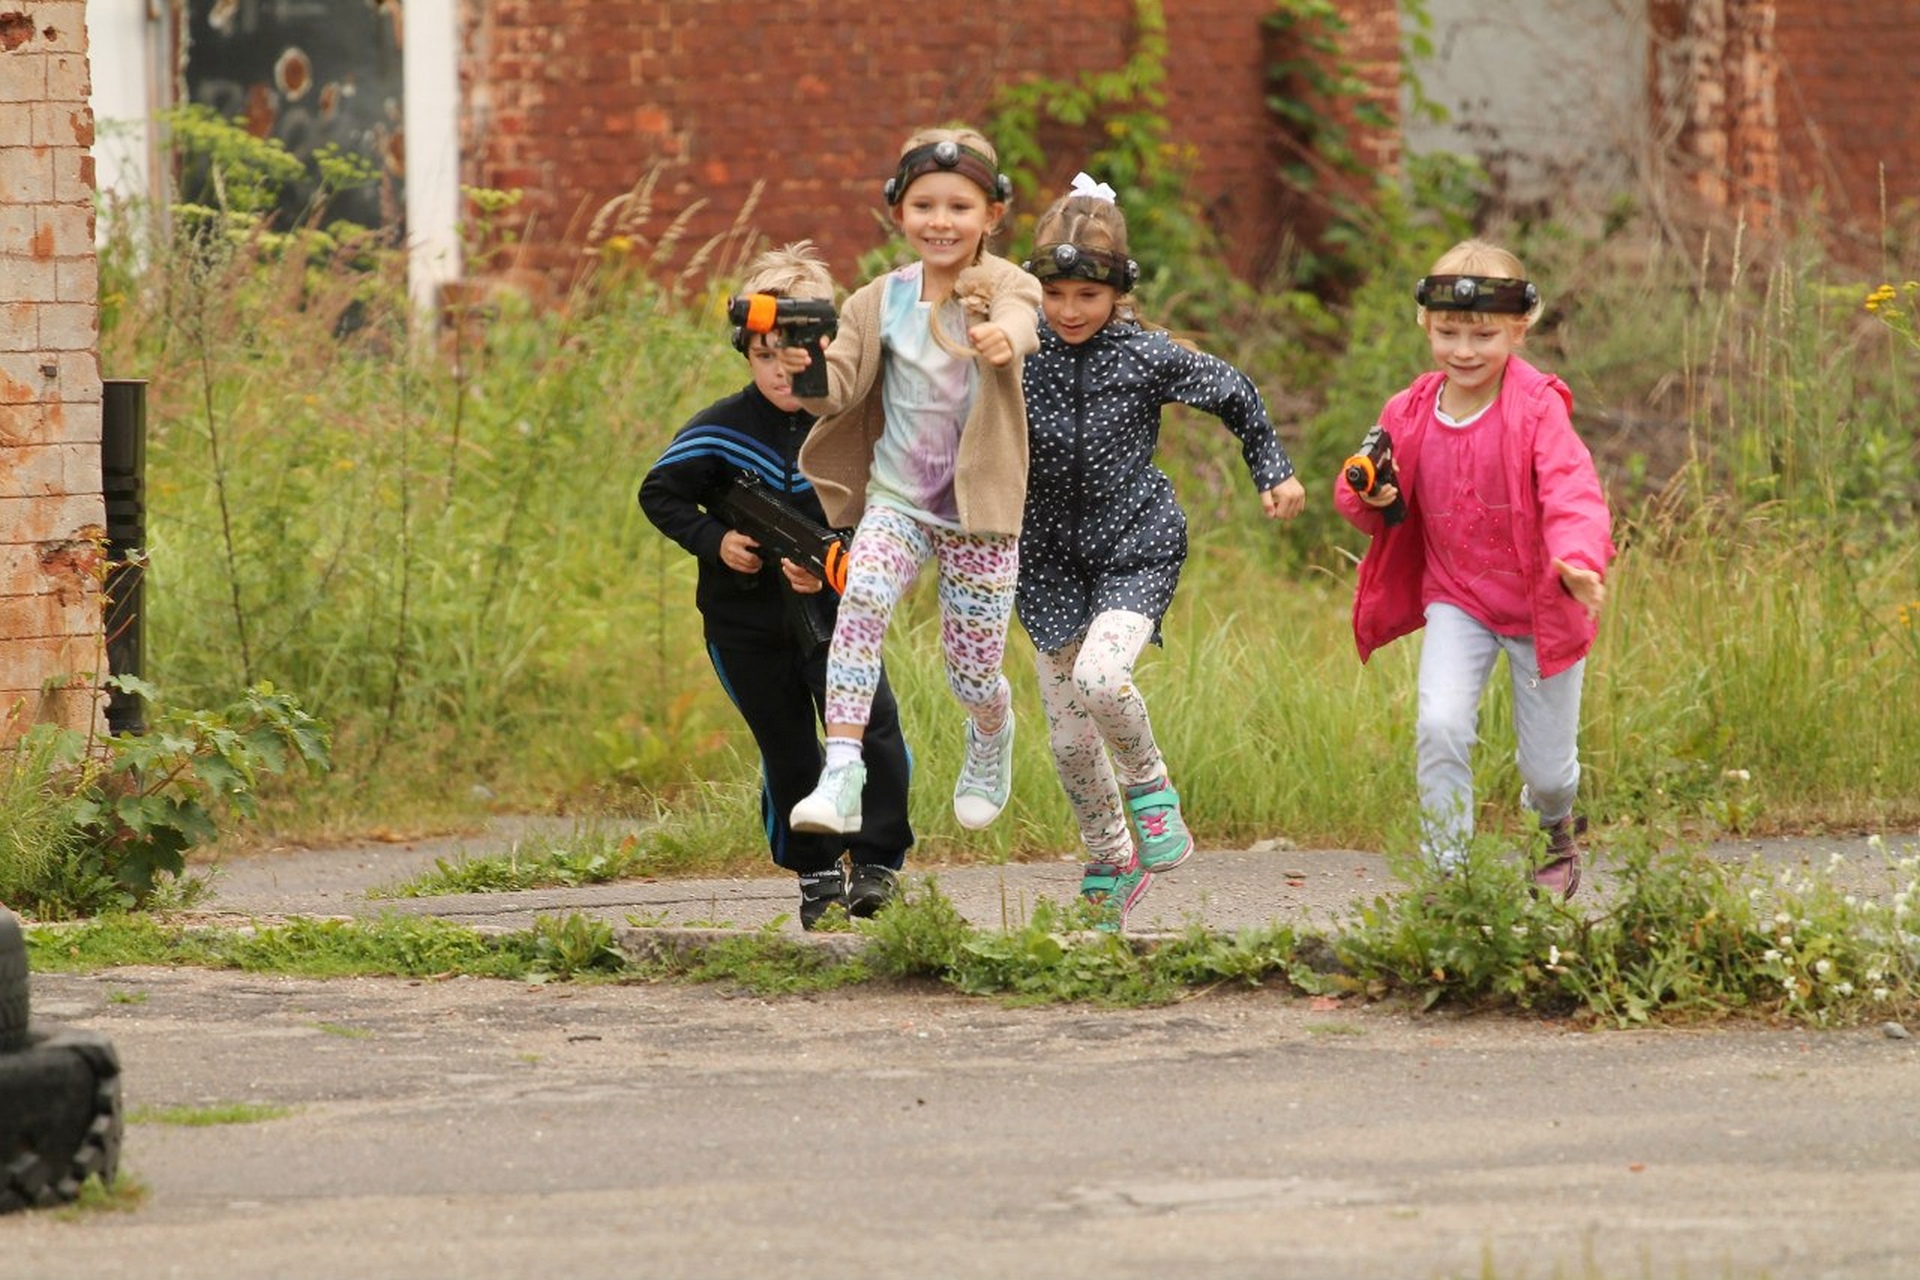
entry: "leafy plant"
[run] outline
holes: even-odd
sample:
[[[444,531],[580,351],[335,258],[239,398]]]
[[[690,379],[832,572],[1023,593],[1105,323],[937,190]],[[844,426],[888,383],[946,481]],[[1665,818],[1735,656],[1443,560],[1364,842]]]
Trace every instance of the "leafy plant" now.
[[[6,794],[21,798],[24,816],[12,823],[13,844],[0,846],[0,896],[41,915],[87,914],[107,908],[144,906],[168,882],[183,875],[187,850],[214,839],[220,818],[255,816],[257,790],[267,777],[292,770],[323,771],[330,765],[327,732],[288,696],[261,684],[221,711],[160,711],[145,734],[108,736],[43,723],[29,730],[11,758]],[[133,677],[117,677],[108,683],[152,702],[156,689]]]
[[[1416,993],[1422,1008],[1446,1002],[1473,1005],[1543,1006],[1564,1011],[1570,1007],[1551,971],[1561,951],[1571,948],[1578,917],[1558,902],[1534,895],[1518,862],[1500,852],[1496,841],[1476,839],[1464,865],[1444,876],[1410,856],[1395,868],[1405,891],[1378,896],[1359,909],[1353,925],[1333,939],[1334,952],[1352,977],[1343,985],[1374,996],[1396,991]]]
[[[589,974],[617,972],[625,966],[625,955],[616,943],[613,925],[577,912],[562,918],[544,915],[537,917],[531,930],[532,968],[534,976],[573,979]]]

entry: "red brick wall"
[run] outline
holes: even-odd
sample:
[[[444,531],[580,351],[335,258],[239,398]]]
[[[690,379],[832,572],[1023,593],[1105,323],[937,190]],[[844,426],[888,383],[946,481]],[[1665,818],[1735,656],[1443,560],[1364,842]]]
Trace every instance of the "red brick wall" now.
[[[1880,226],[1880,165],[1885,165],[1888,207],[1920,205],[1920,99],[1915,92],[1915,76],[1920,73],[1920,7],[1911,0],[1848,0],[1844,3],[1777,3],[1773,31],[1781,69],[1775,95],[1780,137],[1782,195],[1795,206],[1808,207],[1818,190],[1835,221],[1872,235]]]
[[[1690,0],[1650,0],[1658,106],[1676,125],[1673,157],[1690,187],[1709,209],[1745,215],[1749,226],[1771,232],[1791,232],[1810,222],[1820,227],[1834,251],[1867,264],[1878,263],[1883,171],[1888,214],[1920,206],[1920,111],[1911,88],[1914,67],[1920,64],[1920,19],[1911,0],[1839,0],[1819,5],[1775,0],[1724,0],[1707,6]]]
[[[96,567],[104,520],[100,462],[101,392],[97,355],[97,279],[93,217],[93,137],[83,0],[0,0],[0,742],[37,718],[85,728],[97,711],[91,675],[104,667]]]
[[[881,242],[879,189],[901,142],[917,127],[957,119],[984,125],[995,86],[1038,74],[1057,79],[1122,65],[1134,41],[1132,0],[974,0],[915,24],[908,6],[796,0],[781,4],[689,0],[469,0],[462,72],[469,104],[462,147],[467,183],[527,193],[518,214],[536,217],[525,265],[544,270],[572,262],[597,210],[662,164],[646,231],[654,236],[697,201],[707,202],[686,222],[683,253],[732,227],[758,181],[766,184],[750,220],[775,242],[807,235],[821,243],[843,283],[852,283],[857,255]],[[1262,21],[1273,0],[1186,0],[1170,4],[1167,112],[1175,141],[1193,146],[1198,164],[1196,187],[1239,269],[1252,274],[1272,263],[1300,211],[1275,176],[1284,154],[1265,97]],[[1354,54],[1391,93],[1397,75],[1397,21],[1393,0],[1345,0],[1355,24]],[[1060,190],[1086,157],[1077,151],[1056,156],[1049,179]]]

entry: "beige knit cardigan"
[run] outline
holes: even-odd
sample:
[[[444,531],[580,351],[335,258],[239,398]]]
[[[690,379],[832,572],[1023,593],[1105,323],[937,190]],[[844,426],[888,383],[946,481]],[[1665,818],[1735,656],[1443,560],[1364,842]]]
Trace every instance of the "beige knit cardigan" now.
[[[962,528],[969,533],[1018,534],[1023,513],[1028,465],[1026,412],[1020,377],[1024,357],[1038,349],[1037,312],[1042,292],[1039,280],[1007,260],[988,254],[961,274],[956,291],[969,308],[968,323],[994,322],[1010,337],[1016,357],[1003,367],[977,360],[978,388],[962,431],[956,466],[956,498]],[[883,431],[881,305],[888,277],[882,276],[855,290],[842,308],[838,333],[827,349],[828,393],[824,398],[803,400],[805,408],[821,416],[800,451],[800,469],[812,482],[828,519],[836,528],[855,525],[863,512],[875,447]]]

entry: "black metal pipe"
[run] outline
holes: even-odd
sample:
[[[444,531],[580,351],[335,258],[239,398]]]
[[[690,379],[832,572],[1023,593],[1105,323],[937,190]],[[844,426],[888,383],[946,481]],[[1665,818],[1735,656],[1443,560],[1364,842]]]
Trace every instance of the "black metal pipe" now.
[[[104,614],[108,668],[112,675],[142,677],[144,662],[144,622],[143,603],[145,572],[144,469],[146,426],[146,380],[117,379],[103,381],[101,466],[106,525],[108,562],[104,585],[107,602]],[[144,734],[146,727],[143,701],[134,694],[112,688],[107,699],[106,718],[110,733]]]

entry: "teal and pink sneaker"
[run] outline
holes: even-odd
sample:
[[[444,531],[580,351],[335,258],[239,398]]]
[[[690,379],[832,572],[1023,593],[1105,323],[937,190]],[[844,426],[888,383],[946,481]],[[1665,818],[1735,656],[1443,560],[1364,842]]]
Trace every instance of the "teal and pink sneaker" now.
[[[1097,909],[1096,930],[1117,933],[1123,931],[1129,912],[1145,893],[1150,883],[1146,869],[1135,856],[1126,865],[1105,861],[1095,861],[1084,865],[1080,891],[1082,898]]]
[[[1149,873],[1160,874],[1173,870],[1187,860],[1193,851],[1194,843],[1180,811],[1178,794],[1164,776],[1146,783],[1128,787],[1126,791],[1126,804],[1137,828],[1140,843],[1139,859]]]

